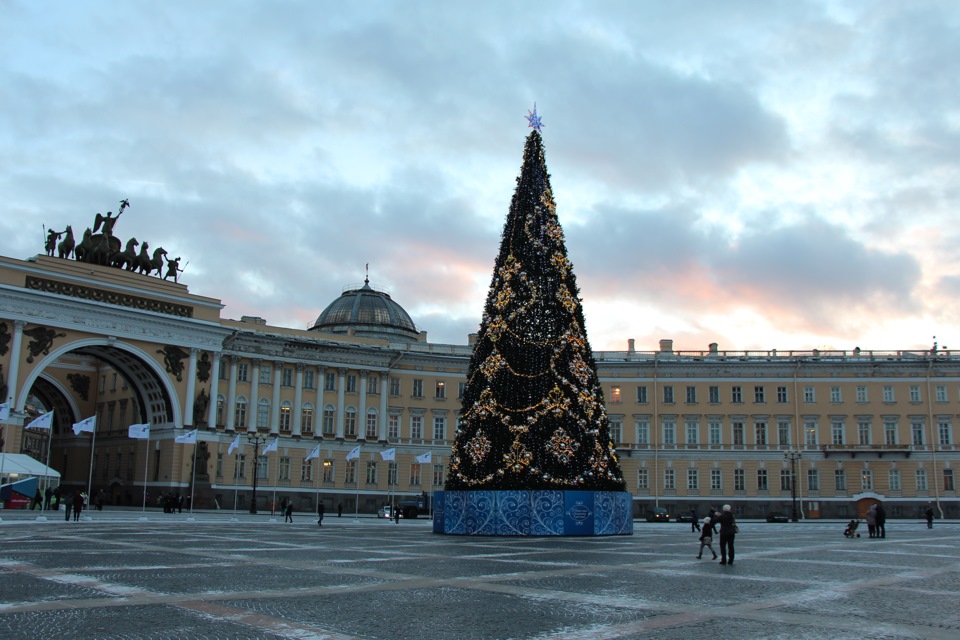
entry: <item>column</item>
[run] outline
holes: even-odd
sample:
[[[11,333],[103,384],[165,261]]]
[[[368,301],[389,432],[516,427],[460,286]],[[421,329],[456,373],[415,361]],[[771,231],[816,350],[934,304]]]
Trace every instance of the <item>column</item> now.
[[[380,442],[387,442],[388,404],[389,376],[384,374],[381,378],[380,393],[380,408],[379,435],[378,437]]]
[[[228,431],[235,431],[236,389],[237,369],[238,367],[237,356],[231,355],[228,358],[230,362],[228,389],[228,394],[225,409],[226,414],[225,419],[226,424],[225,429]]]
[[[369,371],[364,370],[360,370],[360,378],[358,423],[358,440],[366,440],[366,411],[367,389],[367,379]]]
[[[7,378],[8,390],[8,396],[5,400],[10,408],[11,414],[15,410],[22,411],[23,407],[17,406],[16,402],[18,386],[19,365],[21,360],[21,350],[23,329],[25,328],[27,322],[20,320],[14,320],[14,329],[12,340],[9,370]]]
[[[186,396],[184,407],[184,416],[183,427],[193,426],[194,398],[196,383],[196,371],[198,350],[192,347],[190,350],[188,365],[188,374]]]
[[[344,438],[345,380],[346,368],[338,368],[338,380],[337,397],[338,399],[336,411],[336,438],[342,441]]]
[[[301,416],[302,406],[302,394],[304,371],[304,365],[298,362],[296,366],[295,391],[295,395],[292,419],[291,432],[293,437],[297,438],[301,438],[302,414]]]
[[[323,437],[322,425],[323,425],[324,396],[325,376],[325,367],[317,367],[316,405],[315,414],[315,422],[314,431],[315,437]]]
[[[259,405],[259,386],[261,359],[253,359],[252,363],[251,396],[248,414],[249,414],[248,431],[256,432],[258,427]]]
[[[272,435],[279,435],[280,400],[281,378],[283,362],[275,362],[274,381],[271,412],[271,424],[270,431]]]
[[[210,403],[208,409],[208,415],[207,420],[208,428],[214,429],[218,426],[216,422],[218,399],[218,395],[219,371],[221,356],[220,352],[214,352],[213,356],[213,360],[210,399]]]

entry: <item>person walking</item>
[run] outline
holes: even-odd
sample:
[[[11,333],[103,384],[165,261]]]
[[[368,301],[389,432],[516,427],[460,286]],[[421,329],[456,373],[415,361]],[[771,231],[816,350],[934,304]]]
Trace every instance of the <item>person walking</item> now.
[[[73,493],[68,493],[65,499],[65,521],[70,521],[72,513],[73,505]]]
[[[734,546],[735,538],[738,528],[730,505],[728,504],[722,506],[722,511],[718,519],[720,528],[719,539],[720,537],[720,550],[721,560],[720,565],[730,565],[734,564],[735,550]]]
[[[868,509],[865,516],[868,528],[868,537],[873,538],[877,537],[877,521],[876,504],[872,504]]]
[[[285,504],[284,510],[285,522],[293,523],[292,517],[293,509],[292,501],[288,500]]]
[[[876,505],[877,527],[877,536],[881,538],[885,538],[885,522],[886,518],[885,511],[881,503],[877,502]]]
[[[704,547],[708,547],[712,554],[714,561],[718,557],[712,546],[712,537],[715,532],[715,526],[709,517],[704,518],[700,538],[700,545],[697,557],[697,559],[701,559]]]
[[[317,507],[318,522],[318,526],[322,526],[322,521],[324,517],[325,513],[325,508],[324,501],[320,500]]]
[[[394,520],[396,525],[398,525],[401,514],[399,507],[394,507],[393,514]]]
[[[343,508],[342,503],[338,503],[337,507],[338,517],[342,517],[342,512]]]
[[[926,520],[928,529],[932,529],[933,527],[934,512],[932,506],[933,505],[928,504],[925,513]]]
[[[698,522],[698,518],[697,513],[695,507],[691,507],[690,513],[691,519],[691,532],[698,531],[702,530]]]
[[[85,499],[84,493],[82,491],[74,492],[73,499],[73,517],[75,522],[80,520],[80,516],[82,511],[84,507]]]

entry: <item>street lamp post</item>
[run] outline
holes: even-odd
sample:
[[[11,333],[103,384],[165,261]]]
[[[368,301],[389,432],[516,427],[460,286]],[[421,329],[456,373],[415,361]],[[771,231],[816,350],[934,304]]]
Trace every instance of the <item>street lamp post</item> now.
[[[796,464],[802,455],[800,451],[790,451],[784,452],[784,457],[791,461],[791,486],[792,508],[792,522],[798,522],[797,496],[797,489],[796,484],[797,480],[796,473]]]
[[[253,470],[252,497],[249,514],[257,514],[257,507],[256,498],[259,464],[259,448],[266,442],[268,438],[258,433],[247,435],[247,441],[255,447],[255,454],[253,460]]]

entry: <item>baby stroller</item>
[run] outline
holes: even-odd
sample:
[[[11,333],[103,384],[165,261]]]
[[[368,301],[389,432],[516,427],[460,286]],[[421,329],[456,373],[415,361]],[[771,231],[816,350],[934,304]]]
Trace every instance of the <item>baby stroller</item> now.
[[[852,519],[846,526],[844,530],[843,535],[848,538],[859,538],[860,534],[856,532],[859,524],[859,519]]]

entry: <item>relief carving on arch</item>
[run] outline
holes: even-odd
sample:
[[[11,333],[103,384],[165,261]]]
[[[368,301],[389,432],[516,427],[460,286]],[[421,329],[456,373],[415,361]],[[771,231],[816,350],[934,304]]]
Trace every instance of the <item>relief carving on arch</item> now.
[[[166,372],[175,376],[178,382],[182,381],[182,377],[184,365],[183,360],[189,356],[187,352],[176,346],[172,345],[168,345],[161,349],[157,350],[157,354],[163,354]]]

